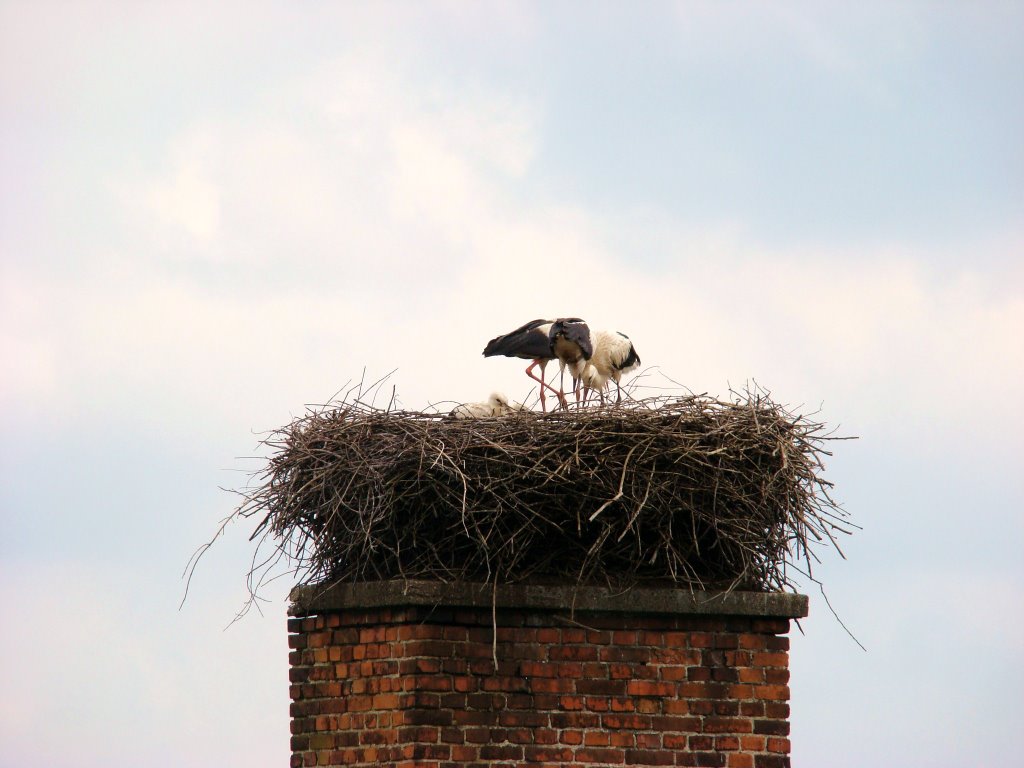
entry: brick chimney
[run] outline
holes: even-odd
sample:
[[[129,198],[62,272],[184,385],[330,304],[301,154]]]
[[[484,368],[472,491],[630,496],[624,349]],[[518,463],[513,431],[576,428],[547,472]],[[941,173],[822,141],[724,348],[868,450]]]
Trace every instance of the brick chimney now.
[[[807,615],[807,597],[788,593],[712,593],[673,588],[638,588],[625,592],[593,587],[451,584],[431,582],[388,581],[294,589],[289,622],[292,766],[397,766],[401,768],[445,768],[549,766],[721,766],[729,768],[781,768],[789,765],[788,638],[790,619]]]

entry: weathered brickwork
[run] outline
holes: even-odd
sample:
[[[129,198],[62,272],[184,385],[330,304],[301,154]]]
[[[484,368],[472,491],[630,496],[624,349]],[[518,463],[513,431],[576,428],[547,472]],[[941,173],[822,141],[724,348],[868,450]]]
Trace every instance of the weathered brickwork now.
[[[721,766],[727,768],[781,768],[789,765],[788,619],[616,613],[565,613],[499,608],[495,646],[491,610],[411,607],[331,611],[289,620],[293,766],[397,766],[401,768],[452,768],[546,766]]]

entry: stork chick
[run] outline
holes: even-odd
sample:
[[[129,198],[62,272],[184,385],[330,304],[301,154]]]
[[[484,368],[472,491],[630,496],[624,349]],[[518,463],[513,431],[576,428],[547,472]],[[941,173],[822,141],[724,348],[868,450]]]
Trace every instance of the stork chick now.
[[[621,402],[621,379],[623,375],[639,367],[641,361],[630,338],[621,332],[598,331],[593,334],[593,353],[584,372],[584,385],[598,391],[602,404],[604,400],[603,389],[609,386],[609,380],[615,382],[617,390],[617,402]]]
[[[448,414],[454,419],[483,418],[504,415],[523,408],[520,404],[512,402],[502,393],[492,393],[486,402],[475,402],[458,405]]]

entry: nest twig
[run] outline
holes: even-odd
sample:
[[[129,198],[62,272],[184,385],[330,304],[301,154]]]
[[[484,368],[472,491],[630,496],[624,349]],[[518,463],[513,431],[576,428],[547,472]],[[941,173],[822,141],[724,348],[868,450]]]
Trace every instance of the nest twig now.
[[[850,533],[845,512],[833,502],[821,470],[828,434],[824,425],[775,404],[763,390],[735,393],[731,402],[700,396],[667,395],[630,401],[627,405],[542,413],[528,411],[494,418],[453,420],[442,415],[396,410],[393,400],[383,409],[354,398],[312,410],[263,441],[273,454],[235,515],[259,520],[255,535],[279,557],[287,558],[304,581],[361,581],[400,578],[463,581],[638,584],[667,583],[707,589],[785,590],[794,586],[788,568],[809,575],[816,541],[837,547],[836,534]]]

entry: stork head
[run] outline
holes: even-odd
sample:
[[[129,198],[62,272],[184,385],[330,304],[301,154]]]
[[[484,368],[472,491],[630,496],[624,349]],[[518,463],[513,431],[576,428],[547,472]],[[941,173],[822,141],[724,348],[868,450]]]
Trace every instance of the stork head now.
[[[582,378],[583,383],[588,387],[595,390],[600,390],[607,384],[607,378],[601,374],[595,366],[587,364],[583,371]]]
[[[562,338],[579,346],[584,358],[589,361],[593,354],[593,347],[589,326],[580,318],[560,318],[553,322],[549,331],[549,339],[554,346],[555,340]]]

